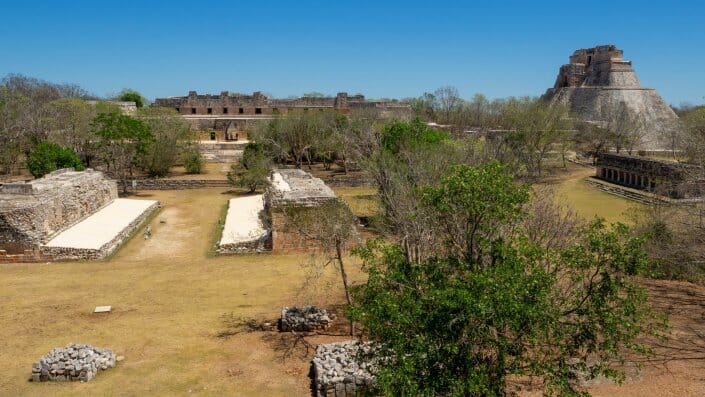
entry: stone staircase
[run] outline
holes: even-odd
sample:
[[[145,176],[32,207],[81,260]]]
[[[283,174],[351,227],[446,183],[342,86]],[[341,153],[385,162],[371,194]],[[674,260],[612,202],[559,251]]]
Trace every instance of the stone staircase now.
[[[666,198],[662,198],[647,192],[643,192],[633,189],[613,184],[593,178],[588,178],[584,181],[589,185],[608,193],[634,201],[648,205],[655,204],[679,204],[677,200],[673,200]]]
[[[199,149],[205,161],[219,163],[233,163],[239,161],[241,158],[245,147],[247,143],[246,141],[238,142],[213,142],[203,141],[199,143]]]

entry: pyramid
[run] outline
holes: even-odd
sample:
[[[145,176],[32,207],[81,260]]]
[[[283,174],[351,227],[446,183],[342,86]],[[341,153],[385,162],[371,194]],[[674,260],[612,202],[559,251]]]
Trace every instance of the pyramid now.
[[[636,146],[635,150],[652,151],[671,150],[679,129],[678,118],[674,112],[653,88],[642,88],[630,61],[623,60],[623,51],[618,49],[613,45],[603,45],[592,48],[576,50],[569,59],[571,63],[562,65],[553,88],[548,89],[544,97],[552,103],[559,103],[567,106],[580,120],[605,126],[615,121],[622,109],[627,109],[637,118],[642,129],[641,140]]]

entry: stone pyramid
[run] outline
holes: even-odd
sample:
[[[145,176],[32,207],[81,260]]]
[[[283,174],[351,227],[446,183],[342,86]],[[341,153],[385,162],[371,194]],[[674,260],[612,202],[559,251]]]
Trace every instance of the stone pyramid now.
[[[653,88],[642,88],[630,62],[622,59],[623,51],[612,45],[604,45],[592,48],[576,50],[570,58],[570,63],[561,66],[554,88],[548,89],[544,97],[553,103],[558,103],[568,106],[574,114],[583,121],[604,125],[614,122],[622,109],[627,109],[639,120],[639,124],[643,130],[641,142],[634,149],[648,151],[663,151],[672,149],[679,129],[678,117]]]

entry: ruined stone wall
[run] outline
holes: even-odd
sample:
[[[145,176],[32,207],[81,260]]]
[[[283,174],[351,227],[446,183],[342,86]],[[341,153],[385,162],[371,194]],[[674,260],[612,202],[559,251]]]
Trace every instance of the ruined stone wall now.
[[[49,240],[52,236],[78,222],[114,200],[117,196],[117,187],[115,181],[106,179],[101,172],[90,170],[79,172],[71,170],[58,170],[39,179],[26,183],[22,182],[2,185],[0,189],[0,249],[4,249],[10,253],[18,253],[26,249],[33,249]]]

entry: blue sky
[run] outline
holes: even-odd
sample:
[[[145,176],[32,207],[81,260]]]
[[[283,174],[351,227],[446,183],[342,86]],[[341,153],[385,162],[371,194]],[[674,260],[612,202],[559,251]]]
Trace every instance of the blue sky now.
[[[267,1],[37,1],[5,1],[0,15],[0,75],[19,73],[52,81],[77,83],[95,94],[106,95],[131,86],[149,98],[182,95],[193,89],[205,93],[262,91],[280,98],[314,91],[331,94],[341,91],[363,93],[369,97],[411,97],[447,84],[457,87],[464,98],[480,91],[491,98],[515,95],[540,95],[553,84],[558,70],[574,49],[612,43],[624,50],[625,58],[632,61],[643,86],[656,88],[670,104],[705,102],[705,2],[701,1],[473,1]]]

